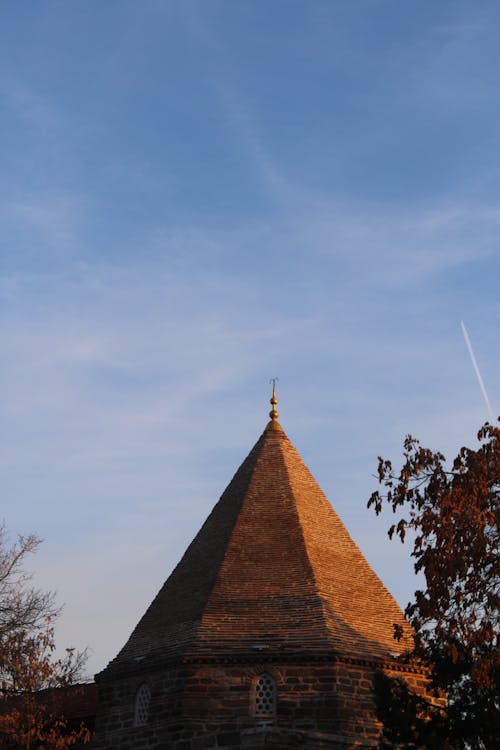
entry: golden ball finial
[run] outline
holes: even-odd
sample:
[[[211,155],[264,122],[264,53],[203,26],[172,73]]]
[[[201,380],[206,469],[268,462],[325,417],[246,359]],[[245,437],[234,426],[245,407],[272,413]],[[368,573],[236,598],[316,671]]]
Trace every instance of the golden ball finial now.
[[[278,419],[279,413],[276,408],[278,401],[276,394],[276,383],[278,380],[277,376],[276,378],[271,378],[270,381],[273,385],[273,389],[272,394],[270,401],[272,408],[269,414],[270,418],[274,421]]]

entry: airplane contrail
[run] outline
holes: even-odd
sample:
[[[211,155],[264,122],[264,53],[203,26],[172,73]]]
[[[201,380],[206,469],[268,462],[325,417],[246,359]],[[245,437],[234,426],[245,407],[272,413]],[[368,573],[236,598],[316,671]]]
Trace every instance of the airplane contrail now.
[[[461,326],[464,337],[471,359],[486,405],[491,422],[493,423],[494,419],[492,409],[484,383],[480,371],[477,361],[475,357],[471,342],[467,331],[463,321],[461,321]]]

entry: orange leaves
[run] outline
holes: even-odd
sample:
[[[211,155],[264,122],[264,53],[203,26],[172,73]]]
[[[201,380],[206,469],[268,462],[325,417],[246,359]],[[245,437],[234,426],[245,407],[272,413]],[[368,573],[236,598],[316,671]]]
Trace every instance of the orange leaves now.
[[[57,691],[49,689],[71,684],[81,665],[81,655],[75,654],[73,649],[68,649],[66,658],[53,661],[52,656],[55,647],[53,630],[48,622],[46,629],[33,633],[25,629],[2,635],[0,639],[0,671],[2,675],[3,695],[0,699],[0,735],[9,743],[22,750],[38,749],[63,750],[79,742],[89,741],[87,728],[70,729],[57,704]]]
[[[31,750],[35,748],[39,750],[66,750],[78,743],[84,744],[90,741],[90,733],[87,727],[82,724],[76,729],[71,729],[63,715],[53,712],[44,700],[44,695],[26,694],[17,698],[15,707],[0,703],[0,735],[8,747],[13,747],[19,750]]]
[[[417,440],[408,435],[404,441],[403,467],[397,479],[390,461],[378,458],[378,480],[387,489],[386,494],[373,493],[367,505],[380,514],[384,503],[401,516],[389,527],[389,537],[396,535],[404,542],[407,530],[414,530],[412,555],[415,561],[415,570],[424,572],[427,589],[415,592],[415,600],[407,608],[406,613],[415,631],[415,655],[430,667],[435,688],[448,695],[449,705],[446,721],[440,729],[450,738],[450,747],[490,747],[500,734],[500,553],[500,428],[486,423],[477,434],[481,445],[476,449],[462,447],[449,470],[442,454],[421,447]]]

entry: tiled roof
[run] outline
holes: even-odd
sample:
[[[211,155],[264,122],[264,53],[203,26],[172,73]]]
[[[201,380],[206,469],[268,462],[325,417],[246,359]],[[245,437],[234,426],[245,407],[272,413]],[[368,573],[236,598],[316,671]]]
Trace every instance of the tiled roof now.
[[[97,705],[97,685],[93,683],[84,683],[45,689],[28,695],[30,700],[35,700],[38,705],[47,707],[54,715],[62,715],[73,726],[78,727],[82,721],[86,722],[87,726],[92,727]],[[6,714],[13,708],[20,710],[27,694],[9,696],[0,702],[0,714]]]
[[[239,469],[179,563],[138,624],[124,647],[110,667],[122,668],[152,656],[237,655],[261,649],[274,653],[315,653],[334,652],[338,655],[369,659],[380,658],[404,648],[392,638],[393,623],[406,624],[400,608],[365,559],[289,439],[276,421],[271,421]]]

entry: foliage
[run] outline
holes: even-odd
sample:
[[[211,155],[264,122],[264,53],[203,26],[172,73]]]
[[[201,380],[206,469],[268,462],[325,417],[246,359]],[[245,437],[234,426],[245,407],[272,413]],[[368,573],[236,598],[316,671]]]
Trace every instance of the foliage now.
[[[55,648],[53,623],[60,611],[55,605],[53,593],[41,591],[31,584],[31,576],[24,568],[26,557],[37,550],[41,540],[34,536],[20,536],[14,545],[9,546],[3,525],[0,530],[0,734],[4,746],[21,750],[62,750],[79,742],[88,742],[89,734],[85,727],[70,728],[61,711],[58,689],[72,685],[80,676],[87,655],[67,648],[65,658],[54,659]]]
[[[368,503],[379,515],[385,502],[399,516],[389,530],[390,538],[395,535],[404,541],[408,531],[412,531],[415,571],[423,573],[426,587],[415,592],[415,600],[407,606],[405,613],[413,630],[414,646],[412,656],[430,669],[430,694],[426,697],[412,696],[394,680],[378,678],[377,691],[380,717],[383,721],[385,738],[394,742],[406,742],[410,748],[497,748],[500,735],[500,665],[499,646],[500,624],[500,428],[486,423],[478,433],[479,447],[475,450],[463,447],[448,470],[443,454],[421,447],[417,439],[407,436],[404,442],[404,464],[398,475],[390,462],[379,457],[378,478],[388,491],[384,496],[374,491]],[[440,695],[448,698],[445,711],[435,698]],[[400,639],[402,632],[395,627],[395,637]]]

